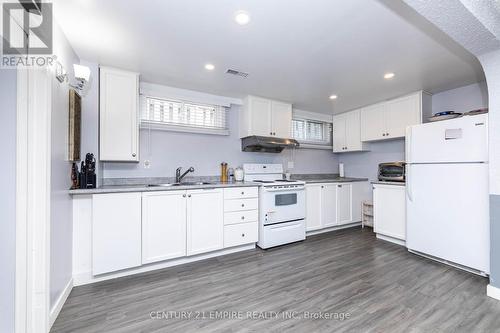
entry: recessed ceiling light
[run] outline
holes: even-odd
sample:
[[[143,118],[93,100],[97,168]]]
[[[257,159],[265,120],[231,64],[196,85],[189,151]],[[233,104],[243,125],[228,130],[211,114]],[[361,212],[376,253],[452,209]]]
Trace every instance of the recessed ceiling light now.
[[[241,10],[236,12],[234,18],[236,22],[240,25],[244,25],[248,24],[250,20],[250,15],[246,12]]]
[[[390,72],[385,74],[384,75],[384,79],[392,79],[395,75],[394,73]]]
[[[338,96],[336,95],[330,95],[329,98],[330,100],[334,100],[337,99]]]
[[[208,63],[205,65],[205,69],[211,71],[215,69],[215,66],[212,64]]]

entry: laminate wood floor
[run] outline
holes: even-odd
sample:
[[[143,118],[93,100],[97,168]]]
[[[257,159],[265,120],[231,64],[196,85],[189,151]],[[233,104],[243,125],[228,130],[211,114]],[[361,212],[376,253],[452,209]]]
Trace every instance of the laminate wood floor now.
[[[411,254],[405,248],[376,239],[371,229],[354,228],[310,237],[306,241],[264,251],[256,249],[157,271],[74,288],[53,327],[52,332],[295,332],[500,332],[500,303],[486,296],[487,279]],[[324,317],[312,319],[311,314]]]

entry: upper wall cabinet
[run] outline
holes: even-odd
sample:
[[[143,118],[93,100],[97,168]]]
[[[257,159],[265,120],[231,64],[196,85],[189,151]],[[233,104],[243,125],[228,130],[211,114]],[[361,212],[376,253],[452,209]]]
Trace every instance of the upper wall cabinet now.
[[[101,161],[126,161],[139,162],[139,157],[139,75],[140,74],[107,67],[100,67],[100,150],[99,155]]]
[[[362,143],[360,133],[360,110],[355,110],[349,112],[333,116],[333,153],[339,153],[366,150],[366,145]]]
[[[374,141],[398,138],[401,138],[405,136],[406,127],[422,123],[423,118],[424,119],[431,114],[431,96],[423,92],[418,92],[413,94],[366,107],[361,110],[361,141]]]
[[[240,117],[240,138],[254,135],[261,136],[268,136],[283,138],[291,138],[291,132],[292,110],[292,104],[267,99],[254,96],[247,96],[244,101],[244,103]]]

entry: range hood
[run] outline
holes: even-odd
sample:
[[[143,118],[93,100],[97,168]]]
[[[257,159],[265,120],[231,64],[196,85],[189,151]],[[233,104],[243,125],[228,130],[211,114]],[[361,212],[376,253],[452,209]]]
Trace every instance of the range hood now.
[[[299,147],[299,143],[293,139],[286,139],[273,137],[255,136],[249,136],[241,139],[242,145],[242,151],[249,152],[257,152],[278,153],[283,152],[281,151],[285,148]]]

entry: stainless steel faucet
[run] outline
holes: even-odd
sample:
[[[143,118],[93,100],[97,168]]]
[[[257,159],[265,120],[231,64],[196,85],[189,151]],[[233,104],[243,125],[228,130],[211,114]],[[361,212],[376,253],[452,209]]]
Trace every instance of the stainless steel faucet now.
[[[185,176],[190,172],[194,172],[196,170],[192,167],[191,167],[181,175],[181,171],[182,167],[178,167],[176,170],[176,183],[180,183]]]

